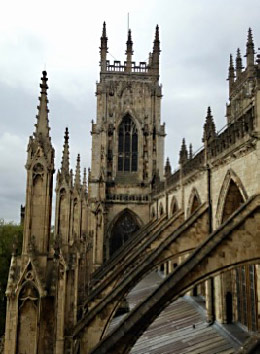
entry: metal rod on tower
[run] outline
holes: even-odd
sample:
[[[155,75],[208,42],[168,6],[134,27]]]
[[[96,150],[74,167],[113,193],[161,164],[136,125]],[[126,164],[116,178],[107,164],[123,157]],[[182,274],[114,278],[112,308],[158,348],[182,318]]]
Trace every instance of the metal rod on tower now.
[[[127,15],[127,34],[129,30],[129,12]]]

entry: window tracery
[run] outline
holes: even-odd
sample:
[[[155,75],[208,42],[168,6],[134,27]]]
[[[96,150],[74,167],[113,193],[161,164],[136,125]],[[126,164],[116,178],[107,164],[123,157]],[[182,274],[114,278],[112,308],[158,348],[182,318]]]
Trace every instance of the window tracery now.
[[[119,127],[118,138],[118,171],[125,172],[136,172],[138,163],[138,134],[136,126],[130,116],[131,115],[126,115],[123,119]]]

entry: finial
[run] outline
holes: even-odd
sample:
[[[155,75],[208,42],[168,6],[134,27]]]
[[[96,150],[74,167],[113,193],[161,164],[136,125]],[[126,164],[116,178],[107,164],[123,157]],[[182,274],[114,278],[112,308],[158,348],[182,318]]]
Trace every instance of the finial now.
[[[38,107],[38,113],[36,117],[37,118],[37,122],[35,125],[36,129],[34,134],[36,138],[40,139],[43,142],[44,139],[46,143],[46,141],[45,137],[50,144],[49,129],[50,131],[49,124],[48,115],[49,111],[48,106],[47,91],[48,89],[47,80],[48,82],[47,73],[45,70],[42,73],[41,81],[40,86],[41,92],[40,90],[40,95],[39,99],[40,103]]]
[[[155,40],[158,41],[159,41],[159,26],[157,23],[156,27]]]
[[[76,166],[75,177],[74,186],[76,187],[80,187],[81,182],[80,173],[80,154],[78,154],[77,157],[77,162]]]
[[[128,36],[126,44],[126,53],[125,53],[127,56],[126,61],[126,65],[125,69],[127,72],[131,72],[132,63],[133,47],[133,43],[131,34],[131,30],[129,28],[128,32]]]
[[[253,39],[252,30],[250,26],[248,32],[248,37],[247,44],[253,44]]]
[[[236,72],[237,78],[241,73],[243,68],[242,64],[242,60],[240,50],[238,47],[237,51],[236,62]]]
[[[186,162],[188,158],[188,154],[186,145],[185,138],[183,138],[181,147],[180,154],[179,163],[182,164]]]
[[[66,127],[65,130],[64,140],[63,151],[61,166],[61,173],[66,176],[69,176],[69,134],[68,127]]]
[[[48,85],[47,84],[48,79],[47,76],[47,72],[45,69],[42,73],[42,79],[41,77],[42,83],[41,82],[40,86],[42,90],[41,89],[41,94],[47,94]]]
[[[153,52],[160,52],[160,48],[159,33],[159,27],[157,23],[156,27],[155,36],[154,44],[154,48]]]
[[[167,157],[165,167],[165,171],[164,169],[165,173],[164,174],[166,178],[170,177],[171,175],[171,167],[169,157]]]
[[[216,136],[216,130],[215,125],[212,114],[211,113],[211,108],[209,107],[208,106],[206,120],[204,126],[204,131],[202,140],[204,143],[209,141],[215,138]]]
[[[104,20],[103,24],[102,37],[105,38],[106,36],[106,23]]]
[[[229,73],[228,77],[229,83],[231,86],[234,82],[235,77],[235,73],[233,61],[233,57],[231,53],[230,55],[229,71]]]
[[[193,157],[193,147],[191,143],[190,142],[189,149],[189,159],[192,159]]]
[[[102,35],[100,39],[101,43],[100,48],[100,61],[101,71],[106,71],[107,65],[107,55],[108,51],[107,42],[108,40],[106,32],[106,23],[104,22],[103,24]]]
[[[246,52],[247,62],[247,66],[251,66],[251,68],[254,64],[254,53],[255,55],[254,46],[253,37],[252,33],[252,29],[250,28],[249,27],[248,34],[247,42],[246,46],[247,48]]]
[[[126,44],[127,45],[126,54],[126,55],[130,54],[131,55],[133,54],[133,50],[132,49],[133,43],[131,33],[131,29],[129,29],[128,32],[128,36]]]
[[[158,74],[159,74],[159,62],[160,48],[159,31],[159,27],[157,24],[155,34],[155,38],[153,47],[152,60],[152,67],[155,73]]]

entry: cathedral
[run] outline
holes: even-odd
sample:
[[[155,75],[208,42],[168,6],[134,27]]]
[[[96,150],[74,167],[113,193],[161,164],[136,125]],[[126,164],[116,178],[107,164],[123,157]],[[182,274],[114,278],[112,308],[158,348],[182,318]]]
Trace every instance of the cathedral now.
[[[207,109],[202,135],[203,148],[194,154],[183,139],[179,155],[179,168],[173,173],[168,158],[164,167],[164,149],[165,127],[161,122],[160,50],[159,27],[156,27],[153,45],[148,62],[133,62],[133,44],[130,29],[126,44],[126,60],[110,62],[107,58],[108,42],[105,22],[100,41],[100,78],[96,85],[97,112],[91,128],[92,146],[91,168],[81,170],[79,154],[75,172],[70,168],[69,145],[69,130],[65,128],[62,160],[56,175],[55,222],[53,236],[51,230],[54,165],[55,152],[52,144],[48,114],[48,78],[45,70],[42,74],[37,119],[33,135],[29,137],[26,166],[27,180],[22,254],[18,254],[15,245],[11,261],[6,292],[7,306],[4,354],[42,353],[47,354],[109,353],[114,354],[129,353],[144,332],[170,303],[184,295],[201,297],[205,305],[208,323],[235,324],[250,334],[249,344],[245,345],[243,353],[251,353],[250,348],[258,345],[257,333],[260,327],[260,267],[260,124],[260,54],[256,58],[252,32],[249,28],[246,46],[246,63],[244,68],[240,50],[236,52],[235,65],[231,54],[228,74],[229,86],[229,102],[226,108],[227,125],[217,133],[211,108]],[[129,311],[126,297],[138,283],[154,270],[162,272],[165,278],[150,295],[127,314],[122,325],[108,332],[112,319],[121,311]]]

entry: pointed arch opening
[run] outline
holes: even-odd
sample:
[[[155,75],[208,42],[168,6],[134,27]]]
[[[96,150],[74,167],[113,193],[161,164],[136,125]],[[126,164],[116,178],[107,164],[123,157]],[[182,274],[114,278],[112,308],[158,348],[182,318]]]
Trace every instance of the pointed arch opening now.
[[[123,246],[127,240],[131,238],[131,237],[136,231],[140,229],[140,225],[134,213],[127,209],[125,209],[120,215],[115,222],[111,230],[109,241],[109,257],[111,257],[117,250]]]
[[[177,200],[175,196],[173,196],[171,203],[170,215],[172,216],[176,214],[179,208],[178,209],[178,204]]]
[[[217,206],[216,215],[217,226],[226,221],[248,198],[246,191],[240,179],[232,169],[229,169],[227,172],[220,190],[218,202]]]
[[[122,120],[119,126],[118,135],[118,172],[137,172],[138,166],[138,132],[135,124],[133,120],[129,114],[126,114]]]
[[[226,221],[244,202],[244,200],[242,194],[241,194],[239,189],[235,182],[234,182],[232,178],[230,181],[228,190],[226,196],[223,208],[222,219],[222,223]]]
[[[187,215],[189,216],[193,214],[198,208],[201,204],[201,200],[197,191],[196,188],[193,188],[190,196],[189,201]]]

